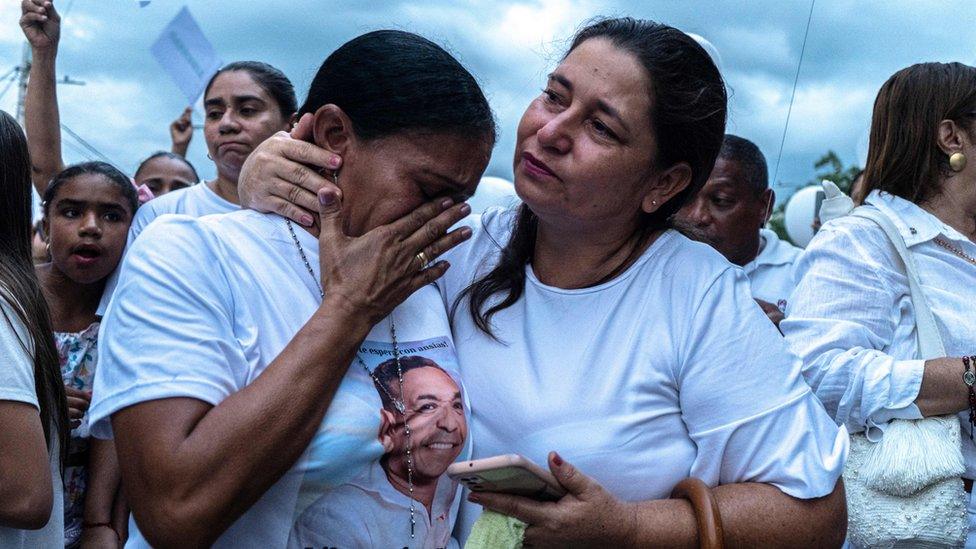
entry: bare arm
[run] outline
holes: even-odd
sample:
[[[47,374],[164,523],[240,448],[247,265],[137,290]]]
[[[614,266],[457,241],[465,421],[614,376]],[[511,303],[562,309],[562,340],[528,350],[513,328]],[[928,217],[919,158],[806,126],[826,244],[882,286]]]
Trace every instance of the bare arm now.
[[[52,510],[53,494],[49,455],[46,446],[38,409],[28,403],[0,400],[0,526],[23,529],[40,529],[47,523]]]
[[[519,518],[529,525],[525,532],[525,541],[535,547],[563,547],[569,545],[584,547],[699,547],[698,535],[694,512],[690,503],[682,499],[655,500],[632,503],[621,502],[594,481],[552,452],[549,459],[550,469],[568,493],[560,502],[538,502],[525,498],[494,493],[473,493],[469,499],[501,513]],[[840,547],[845,539],[847,521],[845,496],[842,481],[838,481],[833,493],[821,498],[804,500],[791,497],[770,484],[738,483],[719,486],[712,491],[719,507],[724,529],[724,542],[729,547]]]
[[[88,467],[88,480],[85,497],[83,522],[90,524],[113,524],[114,506],[120,484],[120,475],[114,442],[110,440],[103,440],[92,438],[90,444]],[[87,529],[83,532],[82,545],[86,544],[86,538],[104,540],[117,544],[117,535],[114,526],[109,527],[103,526],[97,527],[103,530]]]
[[[337,193],[328,189],[318,194],[328,212],[320,212],[320,254],[326,300],[283,350],[252,383],[214,406],[191,398],[173,398],[144,402],[121,410],[111,417],[125,489],[141,531],[153,545],[210,545],[293,465],[312,439],[358,347],[373,325],[415,290],[441,276],[448,268],[443,262],[419,272],[415,252],[430,243],[442,252],[468,238],[467,230],[440,236],[469,211],[461,204],[450,209],[450,201],[426,204],[398,222],[376,229],[357,239],[341,234],[342,220],[336,209]]]
[[[39,194],[43,194],[52,177],[63,169],[59,111],[57,99],[55,67],[60,31],[60,17],[51,2],[47,0],[23,0],[21,26],[32,50],[32,59],[25,101],[25,126],[32,163],[32,179]]]
[[[926,360],[919,394],[915,402],[924,417],[957,413],[969,409],[968,388],[963,381],[964,366],[961,358],[945,358]],[[976,369],[976,364],[971,364],[971,369]]]
[[[741,483],[720,486],[712,490],[719,506],[727,547],[840,547],[845,539],[847,523],[845,496],[842,481],[838,481],[835,491],[822,498],[804,500],[791,497],[769,484]],[[637,547],[667,545],[673,547],[683,546],[693,548],[698,546],[698,534],[692,507],[686,500],[660,500],[636,503],[636,525],[630,546]]]

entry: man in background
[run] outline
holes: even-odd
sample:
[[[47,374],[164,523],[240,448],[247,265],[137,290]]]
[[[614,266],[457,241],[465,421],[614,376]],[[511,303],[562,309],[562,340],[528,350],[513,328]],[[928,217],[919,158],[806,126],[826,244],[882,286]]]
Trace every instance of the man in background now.
[[[675,215],[675,226],[690,238],[708,243],[725,256],[731,263],[741,266],[750,280],[752,295],[777,327],[787,304],[787,300],[795,285],[792,266],[802,250],[782,240],[771,230],[765,228],[775,201],[775,192],[769,187],[767,166],[764,156],[755,144],[744,138],[727,133],[710,177],[695,199]]]

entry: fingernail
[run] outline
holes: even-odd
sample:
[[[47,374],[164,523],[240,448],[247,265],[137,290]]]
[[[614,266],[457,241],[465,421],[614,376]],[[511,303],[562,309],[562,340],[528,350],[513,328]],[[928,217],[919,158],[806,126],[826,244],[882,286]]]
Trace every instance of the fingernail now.
[[[311,216],[307,215],[302,215],[300,218],[300,223],[304,226],[309,227],[307,226],[312,226],[313,222],[313,220]]]
[[[335,203],[336,198],[334,194],[330,192],[320,192],[318,196],[319,196],[319,200],[321,204],[327,206],[331,205]]]
[[[464,238],[468,238],[471,236],[472,232],[471,228],[469,227],[463,227],[460,229],[460,233]]]
[[[467,499],[471,502],[475,503],[479,503],[482,501],[481,500],[480,496],[476,493],[470,493]]]
[[[448,208],[454,204],[453,200],[449,198],[446,198],[441,201],[440,205],[444,208]]]
[[[460,212],[464,215],[468,215],[471,211],[471,207],[466,203],[463,203],[460,208]]]
[[[552,459],[554,464],[558,466],[563,466],[564,462],[560,455],[556,452],[552,452]]]
[[[329,159],[328,163],[330,168],[336,168],[340,165],[340,160],[338,156],[333,156]]]

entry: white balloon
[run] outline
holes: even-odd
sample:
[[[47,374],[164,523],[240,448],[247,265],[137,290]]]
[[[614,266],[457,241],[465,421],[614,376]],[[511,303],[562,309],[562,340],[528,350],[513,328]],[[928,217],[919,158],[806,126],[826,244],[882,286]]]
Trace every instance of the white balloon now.
[[[813,237],[814,233],[812,225],[815,217],[816,199],[818,192],[823,190],[818,184],[800,189],[791,196],[785,208],[784,215],[784,223],[787,234],[796,246],[805,247]]]
[[[704,37],[698,34],[697,33],[685,33],[692,38],[702,46],[713,60],[713,62],[719,70],[720,74],[724,74],[722,63],[722,58],[720,53],[716,46]]]

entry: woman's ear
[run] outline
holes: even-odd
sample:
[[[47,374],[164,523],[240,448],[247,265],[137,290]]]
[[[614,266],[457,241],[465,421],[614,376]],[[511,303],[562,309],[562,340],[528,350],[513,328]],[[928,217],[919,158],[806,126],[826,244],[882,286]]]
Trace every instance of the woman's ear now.
[[[656,181],[652,182],[641,203],[641,210],[648,214],[652,213],[689,186],[692,175],[691,167],[686,162],[680,162],[655,176]]]
[[[342,157],[346,157],[352,144],[355,140],[355,135],[353,131],[351,121],[345,113],[337,106],[333,104],[328,104],[319,108],[315,113],[312,128],[312,135],[315,144]]]
[[[964,130],[952,120],[943,120],[939,123],[937,139],[939,148],[948,156],[962,151],[965,146],[964,140],[966,137]]]

